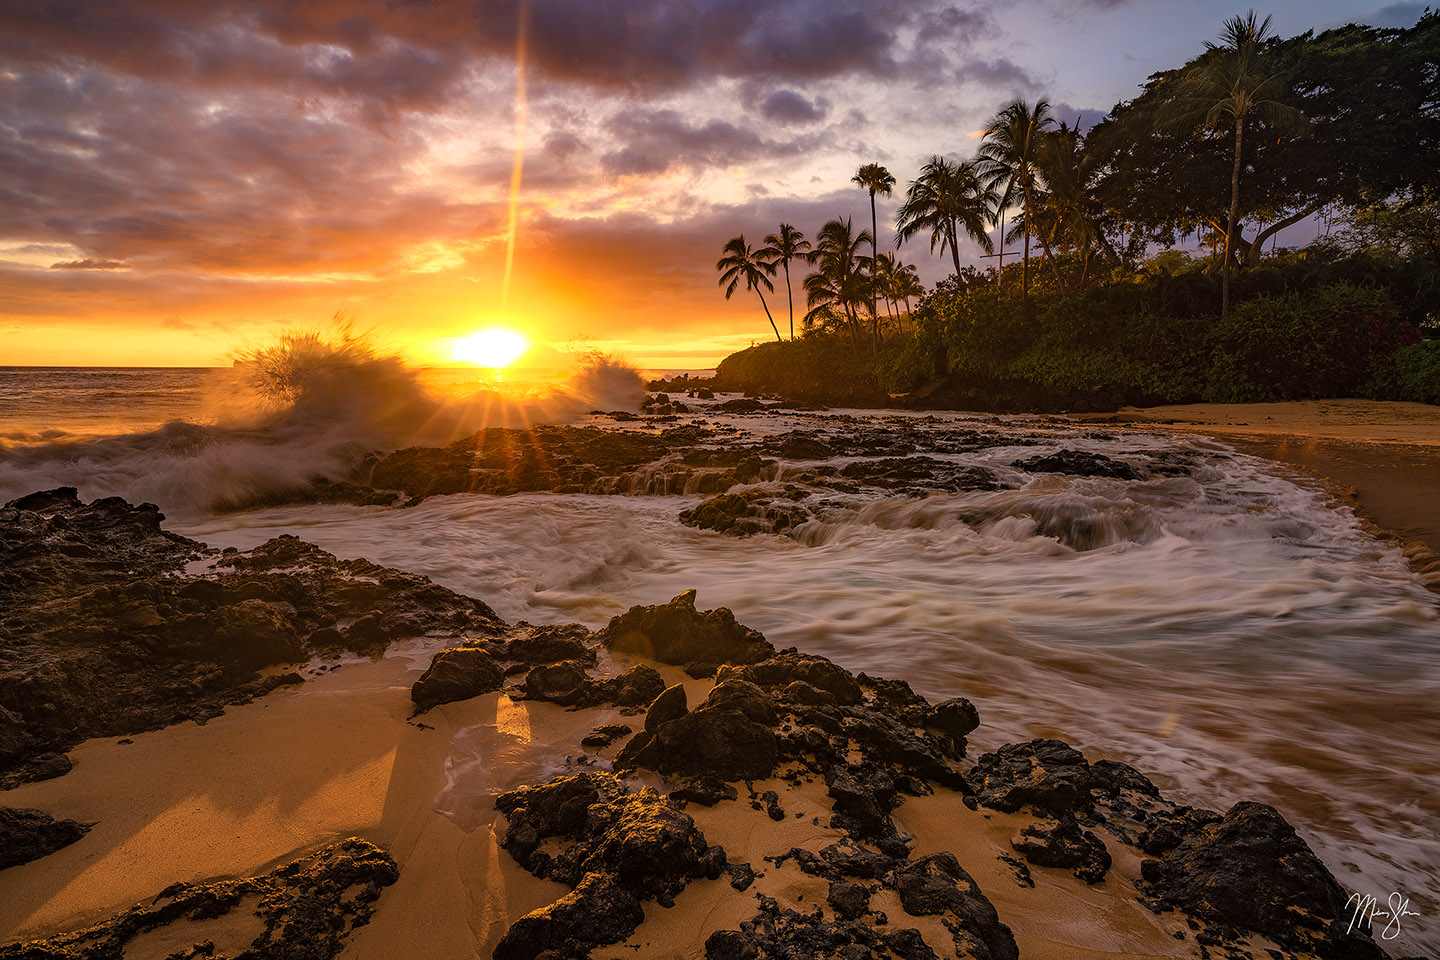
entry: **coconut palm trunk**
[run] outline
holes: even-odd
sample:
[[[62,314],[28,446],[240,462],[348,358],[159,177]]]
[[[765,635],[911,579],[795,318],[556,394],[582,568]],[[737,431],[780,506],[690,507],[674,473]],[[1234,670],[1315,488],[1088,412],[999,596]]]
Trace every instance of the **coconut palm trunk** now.
[[[790,338],[794,342],[793,303],[793,294],[791,288],[791,281],[788,266],[789,260],[787,257],[784,261],[784,267],[787,289],[787,299],[789,306],[789,316]]]

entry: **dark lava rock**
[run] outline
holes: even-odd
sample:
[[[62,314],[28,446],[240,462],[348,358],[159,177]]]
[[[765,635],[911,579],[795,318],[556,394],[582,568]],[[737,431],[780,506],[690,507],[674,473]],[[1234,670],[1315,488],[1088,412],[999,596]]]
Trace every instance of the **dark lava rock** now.
[[[663,691],[652,703],[645,717],[644,730],[653,734],[659,725],[679,718],[688,713],[688,702],[683,684],[676,684]]]
[[[794,683],[799,682],[813,690],[817,689],[830,695],[830,701],[844,705],[858,705],[862,699],[861,685],[850,673],[827,659],[786,650],[758,662],[736,667],[727,666],[717,673],[717,683],[732,679],[742,680],[782,694]],[[801,691],[801,700],[814,697]]]
[[[809,496],[808,491],[793,488],[779,496],[770,491],[750,490],[739,493],[724,493],[704,501],[696,507],[682,511],[678,517],[683,524],[736,536],[747,536],[762,533],[783,533],[812,518],[811,511],[798,502]]]
[[[597,654],[585,642],[589,635],[589,630],[580,624],[533,626],[523,625],[507,638],[507,655],[510,659],[532,665],[549,664],[567,660],[579,661],[593,667],[597,662]]]
[[[1037,739],[1029,742],[1002,746],[998,751],[981,755],[968,778],[978,804],[1006,812],[1014,812],[1027,805],[1043,813],[1058,817],[1088,805],[1091,790],[1098,782],[1083,754],[1059,740]]]
[[[864,885],[851,881],[840,880],[829,883],[827,902],[841,919],[855,919],[869,910],[870,892]]]
[[[756,873],[749,863],[728,863],[725,869],[729,876],[732,888],[739,892],[743,892],[751,886],[756,878]]]
[[[571,660],[536,667],[527,674],[522,690],[524,699],[549,701],[575,709],[596,706],[603,703],[612,703],[634,710],[648,705],[666,689],[663,680],[653,668],[642,665],[634,665],[621,675],[603,680],[596,680],[590,677],[583,662]]]
[[[1099,454],[1082,451],[1062,450],[1046,456],[1037,456],[1014,461],[1011,466],[1033,473],[1042,472],[1060,473],[1091,477],[1105,477],[1124,480],[1137,480],[1142,478],[1141,472],[1127,463]]]
[[[202,721],[300,678],[292,673],[261,678],[257,670],[336,651],[337,640],[361,653],[377,653],[392,638],[432,634],[460,639],[497,634],[504,625],[484,603],[450,592],[421,577],[358,560],[345,561],[293,537],[276,538],[251,551],[216,551],[161,529],[162,514],[150,503],[135,507],[116,497],[82,504],[71,487],[17,499],[0,512],[0,786],[64,772],[55,756],[87,738],[124,736],[187,720]],[[352,627],[368,619],[379,627],[368,640]],[[187,563],[211,559],[210,569],[187,573]]]
[[[967,742],[965,737],[979,726],[978,711],[967,698],[957,697],[942,702],[934,707],[929,716],[923,719],[922,725],[941,734],[948,742],[950,747],[949,754],[957,758],[964,758]]]
[[[549,950],[562,957],[584,956],[592,948],[625,939],[644,918],[642,901],[653,898],[663,905],[673,904],[673,897],[694,877],[718,878],[726,867],[723,849],[709,846],[691,818],[651,788],[627,794],[623,784],[610,774],[590,773],[556,779],[537,787],[525,787],[499,796],[495,802],[509,823],[503,845],[519,864],[537,876],[570,885],[573,891],[549,906],[534,911],[513,923],[492,954],[499,960],[537,957]],[[571,842],[554,855],[538,850],[542,843],[553,838]]]
[[[1386,956],[1360,929],[1347,932],[1351,919],[1345,892],[1290,824],[1271,806],[1252,802],[1239,802],[1219,820],[1192,833],[1162,859],[1142,861],[1142,892],[1148,892],[1164,906],[1176,908],[1196,917],[1264,935],[1283,947],[1330,960],[1365,960]]]
[[[759,632],[738,624],[730,610],[723,607],[699,613],[695,608],[696,590],[688,590],[664,605],[636,606],[614,618],[598,633],[598,639],[615,652],[643,656],[669,664],[681,665],[692,662],[744,664],[756,662],[773,655],[776,651]]]
[[[895,883],[904,911],[913,916],[941,915],[952,922],[946,926],[951,930],[957,951],[969,951],[969,955],[997,960],[1017,960],[1019,953],[1012,932],[1001,922],[993,905],[984,896],[975,880],[961,867],[953,854],[942,851],[905,864],[897,870]]]
[[[1103,842],[1090,831],[1082,829],[1073,816],[1066,815],[1056,820],[1044,820],[1023,827],[1011,841],[1011,846],[1031,864],[1072,869],[1077,877],[1091,884],[1102,883],[1111,864],[1111,858]]]
[[[504,672],[489,654],[479,649],[462,647],[443,650],[435,655],[430,666],[413,686],[411,696],[419,715],[440,704],[469,699],[500,689],[504,681]]]
[[[773,702],[757,685],[741,680],[730,680],[717,683],[703,703],[693,710],[634,736],[615,761],[620,766],[644,766],[667,774],[728,780],[761,779],[774,772],[779,755],[774,727],[776,719]]]
[[[0,869],[18,865],[44,857],[80,839],[90,830],[92,825],[70,820],[58,820],[40,810],[0,807]]]
[[[256,914],[262,931],[241,955],[266,960],[328,960],[340,954],[354,930],[370,921],[383,889],[398,880],[398,869],[385,851],[364,840],[352,838],[328,846],[311,855],[280,867],[265,876],[198,884],[178,883],[126,911],[78,931],[41,940],[0,947],[0,960],[37,960],[41,958],[83,958],[87,960],[120,957],[135,938],[163,927],[167,943],[179,948],[169,956],[221,958],[215,951],[213,928],[206,923],[241,909]],[[189,935],[194,937],[193,946],[181,946]],[[194,922],[192,935],[185,924]]]
[[[716,408],[724,412],[739,413],[755,412],[765,409],[765,405],[758,400],[747,398],[736,398],[719,403]]]
[[[616,740],[633,732],[630,726],[623,724],[605,724],[595,728],[591,733],[584,737],[581,741],[582,746],[595,748],[609,746]]]

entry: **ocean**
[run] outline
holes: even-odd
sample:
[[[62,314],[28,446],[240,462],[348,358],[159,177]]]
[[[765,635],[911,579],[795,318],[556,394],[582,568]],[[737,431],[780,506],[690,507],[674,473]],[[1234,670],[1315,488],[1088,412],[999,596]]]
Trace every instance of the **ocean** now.
[[[928,698],[969,697],[981,711],[975,750],[1038,736],[1059,736],[1087,753],[1131,762],[1178,800],[1221,809],[1242,798],[1272,803],[1291,821],[1351,893],[1409,896],[1415,911],[1396,949],[1434,944],[1440,923],[1440,611],[1395,544],[1377,537],[1329,492],[1279,466],[1207,439],[1070,423],[1058,418],[865,411],[725,413],[709,401],[681,398],[692,410],[664,420],[620,420],[594,410],[636,409],[642,394],[635,373],[615,367],[525,382],[492,380],[466,370],[408,371],[396,367],[344,376],[303,402],[249,397],[232,369],[0,368],[0,501],[59,484],[75,485],[85,499],[113,495],[158,503],[170,530],[219,546],[251,547],[280,534],[295,534],[332,552],[410,570],[490,603],[507,620],[600,624],[633,604],[657,603],[696,587],[701,607],[725,606],[776,644],[830,657],[850,669],[904,678]],[[692,424],[714,428],[728,446],[752,446],[777,435],[948,435],[959,426],[997,432],[1004,442],[930,454],[1011,480],[1007,490],[831,490],[814,517],[781,534],[729,537],[683,525],[677,515],[706,498],[697,492],[644,485],[614,496],[595,492],[436,496],[404,509],[339,505],[253,506],[265,493],[301,487],[314,475],[339,476],[366,450],[453,439],[485,425],[527,425],[548,420],[650,432]],[[1132,480],[1023,472],[1013,462],[1064,449],[1177,467]],[[852,454],[819,460],[780,459],[749,486],[777,492],[817,465],[843,468],[866,458]]]

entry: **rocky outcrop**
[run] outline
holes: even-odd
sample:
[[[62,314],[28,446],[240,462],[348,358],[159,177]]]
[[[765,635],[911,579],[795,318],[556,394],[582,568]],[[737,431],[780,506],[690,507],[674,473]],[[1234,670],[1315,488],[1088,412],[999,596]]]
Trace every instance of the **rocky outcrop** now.
[[[498,796],[496,806],[508,819],[503,846],[520,865],[538,877],[555,880],[573,888],[566,896],[515,921],[494,950],[495,960],[529,960],[538,956],[574,957],[587,955],[591,948],[624,940],[644,919],[643,903],[651,899],[668,906],[692,878],[719,878],[726,865],[723,849],[709,845],[690,817],[650,787],[631,794],[613,774],[589,773],[557,778],[541,786],[523,788]],[[569,844],[551,854],[557,840]]]
[[[614,618],[598,634],[598,639],[613,652],[646,657],[670,664],[710,663],[746,664],[765,659],[776,651],[757,631],[738,624],[730,610],[721,608],[700,612],[695,608],[696,591],[690,589],[663,605],[637,606]]]
[[[1043,820],[1023,827],[1011,841],[1011,846],[1031,864],[1072,869],[1076,876],[1092,884],[1102,882],[1113,861],[1103,842],[1091,832],[1082,828],[1073,816],[1066,815],[1054,820]]]
[[[1161,859],[1142,862],[1142,891],[1151,894],[1158,909],[1173,908],[1210,923],[1210,934],[1222,942],[1243,939],[1243,930],[1262,934],[1286,949],[1315,955],[1323,960],[1377,960],[1386,956],[1363,930],[1349,930],[1352,912],[1346,909],[1347,895],[1305,842],[1274,808],[1260,803],[1239,802],[1220,819],[1189,833]]]
[[[638,712],[649,705],[665,688],[664,681],[653,667],[637,664],[618,676],[597,680],[589,676],[584,661],[569,660],[533,668],[526,677],[522,688],[512,691],[512,696],[520,699],[541,700],[576,709],[611,703],[626,708],[626,712]]]
[[[374,654],[394,639],[424,635],[476,637],[498,634],[504,625],[484,603],[450,592],[422,577],[359,560],[345,561],[293,537],[278,537],[251,551],[218,551],[163,530],[161,513],[151,504],[133,506],[115,497],[82,504],[71,487],[23,497],[0,508],[0,786],[53,776],[70,768],[60,754],[88,737],[127,735],[187,720],[202,721],[285,684],[301,682],[298,674],[279,672],[262,678],[256,671],[346,649]]]
[[[1013,461],[1012,466],[1033,473],[1059,473],[1090,477],[1105,477],[1124,480],[1142,479],[1143,473],[1129,464],[1097,453],[1071,450],[1062,450],[1052,454]]]
[[[0,869],[16,866],[41,858],[75,842],[84,836],[93,825],[70,820],[58,820],[40,810],[0,807]]]
[[[328,960],[340,954],[355,929],[368,922],[384,889],[399,879],[396,865],[385,851],[366,841],[352,838],[330,845],[309,856],[283,866],[264,876],[198,884],[178,883],[126,911],[81,930],[44,939],[0,947],[0,960],[37,960],[41,958],[97,960],[122,956],[127,945],[142,935],[165,927],[167,939],[177,944],[192,942],[170,956],[225,958],[215,948],[213,933],[208,933],[208,923],[240,911],[254,914],[262,931],[238,956],[273,960]]]

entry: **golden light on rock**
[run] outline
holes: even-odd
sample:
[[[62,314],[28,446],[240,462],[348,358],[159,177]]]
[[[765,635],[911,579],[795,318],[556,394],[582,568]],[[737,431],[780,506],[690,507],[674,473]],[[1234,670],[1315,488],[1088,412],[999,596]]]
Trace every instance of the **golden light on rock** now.
[[[455,341],[452,348],[456,361],[467,362],[489,368],[501,368],[509,365],[526,351],[528,344],[524,337],[513,331],[501,328],[492,328]]]

